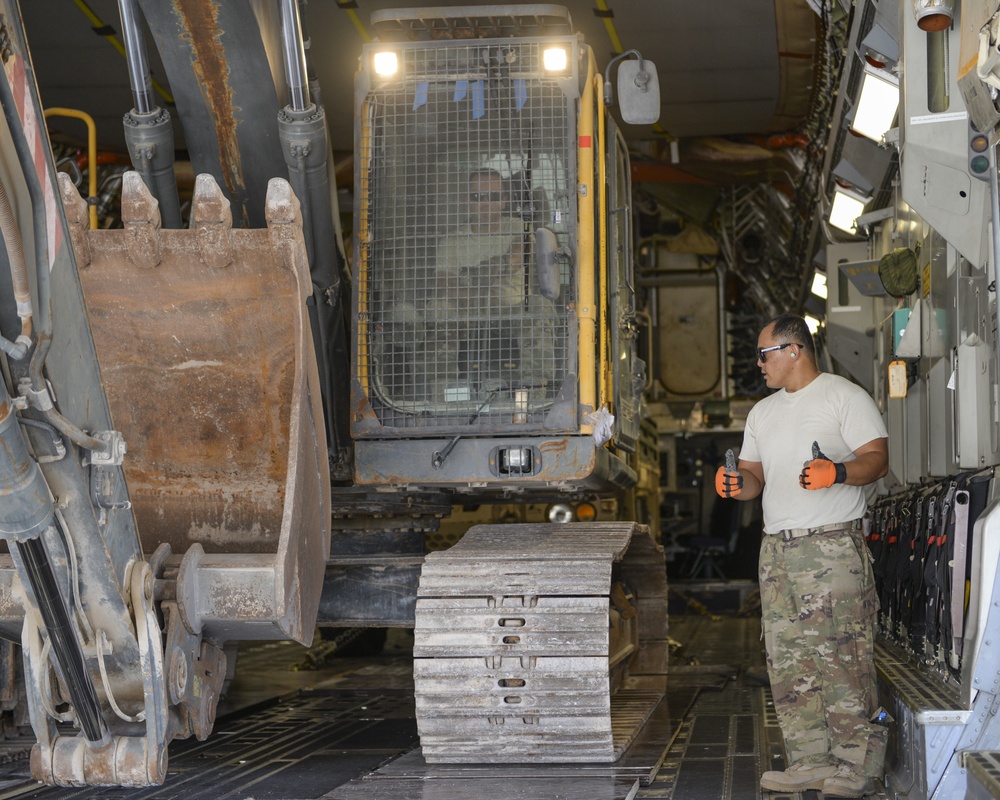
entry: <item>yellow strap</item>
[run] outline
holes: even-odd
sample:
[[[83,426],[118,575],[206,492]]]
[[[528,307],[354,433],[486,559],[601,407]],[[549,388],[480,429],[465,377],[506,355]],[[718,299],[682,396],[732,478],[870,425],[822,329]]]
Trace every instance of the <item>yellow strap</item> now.
[[[94,26],[99,29],[111,29],[90,7],[85,0],[73,0],[77,6]],[[151,78],[151,85],[164,100],[167,104],[174,104],[174,97],[161,85],[156,80]],[[117,37],[113,32],[106,34],[101,34],[116,50],[123,57],[127,57],[124,47]]]
[[[370,43],[372,39],[363,21],[358,14],[356,9],[347,7],[338,2],[338,6],[346,13],[359,34],[364,44]]]
[[[626,51],[619,36],[611,14],[600,15],[612,45],[614,54],[620,54]],[[671,135],[657,122],[652,127],[655,132],[670,142],[677,141],[677,139]],[[610,8],[605,0],[595,0],[598,10],[605,12],[611,12]]]

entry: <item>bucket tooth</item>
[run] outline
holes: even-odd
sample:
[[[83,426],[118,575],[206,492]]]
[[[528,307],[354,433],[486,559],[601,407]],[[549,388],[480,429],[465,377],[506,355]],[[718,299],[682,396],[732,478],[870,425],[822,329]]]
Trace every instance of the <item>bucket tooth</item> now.
[[[76,258],[78,268],[84,268],[90,265],[92,261],[92,255],[87,234],[89,227],[89,211],[87,202],[82,197],[71,179],[67,174],[60,172],[58,178],[61,197],[65,210],[69,227],[71,241]]]
[[[303,220],[300,204],[290,184],[282,178],[271,178],[268,185],[265,207],[265,216],[273,247],[281,256],[285,268],[294,273],[305,269],[304,280],[300,281],[304,291],[311,291],[311,282],[303,235]]]
[[[233,255],[231,239],[232,219],[231,205],[212,176],[204,173],[196,177],[191,214],[191,226],[196,232],[198,249],[201,262],[211,269],[219,269],[229,266],[233,260]]]
[[[272,178],[268,184],[265,208],[266,221],[269,228],[282,225],[293,224],[302,225],[302,218],[300,204],[287,180],[279,178]]]
[[[160,235],[161,221],[158,202],[149,191],[138,172],[131,170],[123,174],[121,213],[123,224],[127,234],[127,250],[130,261],[137,267],[146,269],[158,266],[162,260]]]

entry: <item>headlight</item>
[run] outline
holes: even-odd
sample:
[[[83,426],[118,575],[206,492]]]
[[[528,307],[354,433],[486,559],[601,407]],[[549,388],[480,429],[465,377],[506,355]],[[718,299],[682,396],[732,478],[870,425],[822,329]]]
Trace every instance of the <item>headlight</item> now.
[[[568,55],[566,49],[562,47],[550,47],[543,50],[543,66],[546,71],[553,72],[560,72],[566,70],[568,63]]]
[[[553,523],[565,524],[574,521],[574,513],[572,508],[568,504],[558,503],[549,507],[547,514],[549,521]]]
[[[398,71],[398,57],[396,52],[392,51],[384,51],[380,52],[376,52],[373,57],[373,68],[376,74],[384,78],[388,78],[394,76]]]
[[[587,522],[594,521],[597,517],[597,510],[596,506],[589,502],[580,502],[576,509],[576,517],[579,522]]]

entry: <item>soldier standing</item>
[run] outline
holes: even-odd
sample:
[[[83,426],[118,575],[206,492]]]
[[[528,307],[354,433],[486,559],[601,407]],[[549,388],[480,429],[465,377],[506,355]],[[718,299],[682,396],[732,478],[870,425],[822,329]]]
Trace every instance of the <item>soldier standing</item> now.
[[[877,604],[871,564],[861,524],[867,508],[864,487],[886,475],[888,464],[887,432],[876,405],[864,390],[844,378],[818,370],[812,337],[803,318],[786,313],[767,323],[758,336],[757,358],[767,386],[778,391],[756,404],[748,416],[739,464],[720,467],[715,478],[719,495],[749,501],[762,494],[764,529],[759,568],[763,628],[772,693],[789,763],[787,770],[765,772],[760,783],[764,790],[792,792],[819,789],[827,796],[860,797],[873,790],[873,779],[881,776],[886,744],[886,729],[872,721],[877,705],[874,659],[874,627]]]

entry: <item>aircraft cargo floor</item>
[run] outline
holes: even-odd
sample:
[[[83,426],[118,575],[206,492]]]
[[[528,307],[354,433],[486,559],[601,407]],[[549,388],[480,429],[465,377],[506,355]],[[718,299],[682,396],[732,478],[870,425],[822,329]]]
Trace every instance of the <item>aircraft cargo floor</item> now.
[[[419,753],[412,695],[411,659],[406,632],[393,631],[383,655],[366,658],[325,658],[322,644],[308,651],[295,645],[272,643],[241,648],[236,676],[211,737],[206,742],[182,741],[171,746],[168,778],[163,786],[144,789],[98,787],[74,790],[42,787],[29,780],[27,758],[14,759],[0,767],[0,798],[107,800],[196,800],[215,797],[236,800],[467,800],[496,796],[514,800],[819,800],[819,793],[788,794],[761,792],[757,781],[762,771],[783,768],[783,749],[765,678],[758,614],[711,612],[701,607],[670,616],[671,638],[677,643],[671,656],[668,691],[638,739],[616,765],[426,765]],[[7,741],[8,759],[31,743]],[[296,669],[311,660],[320,662],[315,670]]]

